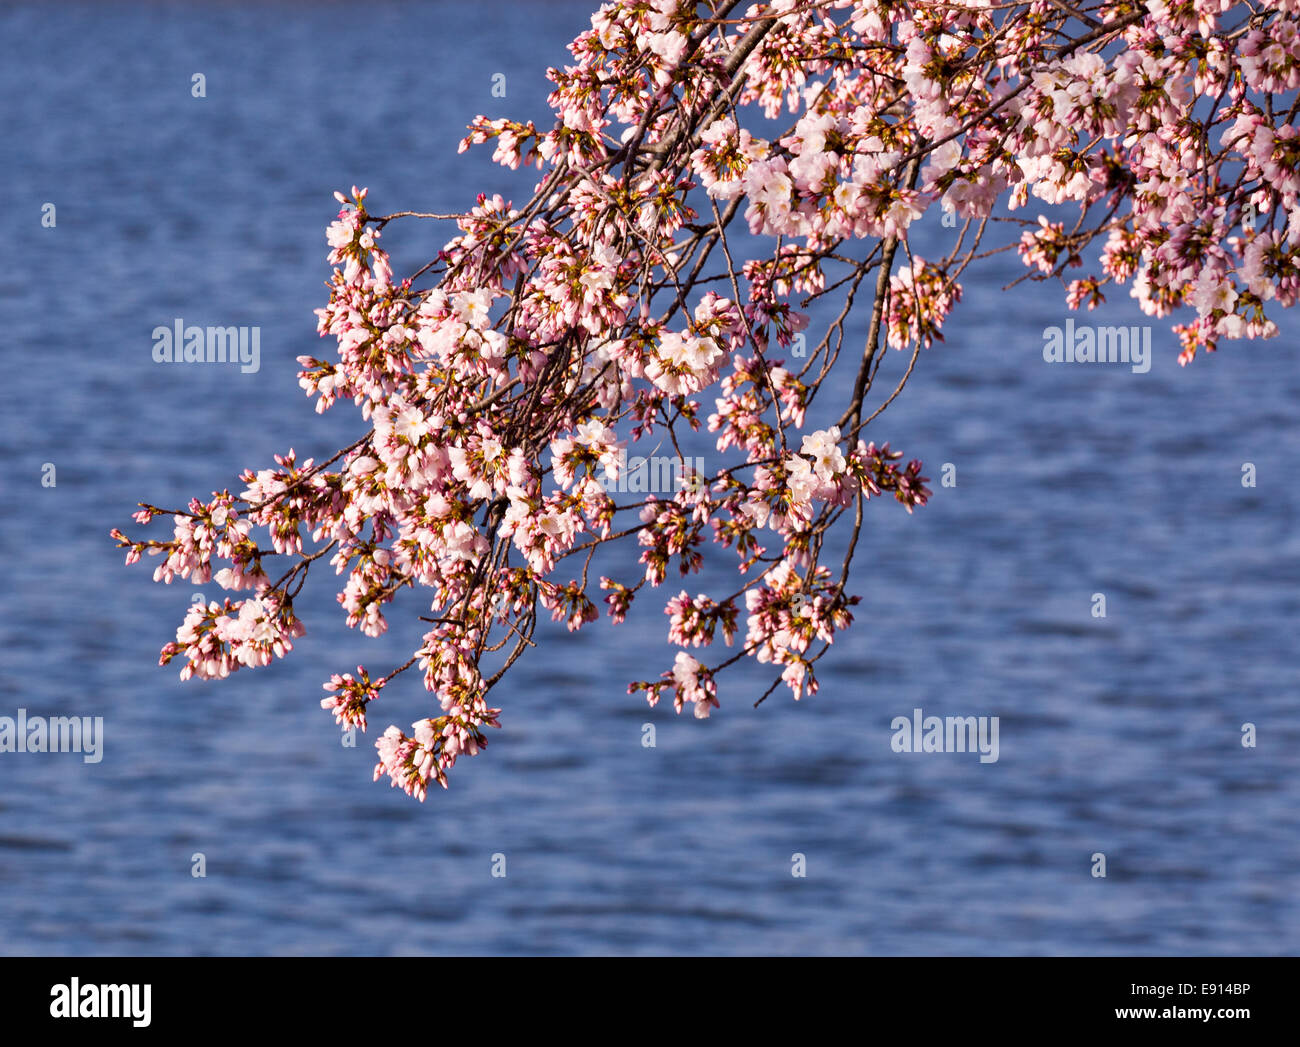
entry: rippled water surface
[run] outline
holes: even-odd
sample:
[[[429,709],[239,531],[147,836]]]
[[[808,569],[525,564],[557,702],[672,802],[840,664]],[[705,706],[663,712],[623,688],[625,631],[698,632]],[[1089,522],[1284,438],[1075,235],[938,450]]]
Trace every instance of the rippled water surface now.
[[[360,434],[355,414],[316,415],[296,384],[294,356],[322,350],[311,311],[323,303],[332,190],[366,184],[378,210],[463,208],[480,189],[524,200],[533,181],[454,150],[474,113],[542,118],[548,66],[585,22],[585,3],[19,5],[0,9],[0,130],[6,191],[0,312],[6,378],[0,391],[0,714],[104,716],[105,758],[0,753],[0,953],[1295,953],[1297,946],[1297,581],[1296,323],[1273,342],[1237,345],[1180,370],[1171,334],[1156,324],[1152,371],[1044,365],[1041,330],[1067,318],[1058,288],[999,289],[1023,271],[1004,255],[969,280],[946,342],[923,354],[912,383],[871,432],[925,461],[936,497],[915,516],[872,502],[855,572],[859,621],[821,665],[821,693],[796,705],[785,691],[751,709],[770,678],[746,670],[724,679],[721,712],[701,723],[623,693],[627,680],[655,675],[668,663],[658,593],[620,629],[603,624],[574,636],[550,629],[501,694],[504,729],[423,806],[371,779],[371,740],[347,750],[318,704],[322,679],[364,661],[376,673],[405,660],[417,641],[421,601],[406,598],[379,642],[345,629],[323,572],[299,604],[310,631],[287,661],[219,684],[183,683],[155,662],[196,590],[152,584],[147,566],[126,569],[106,530],[127,525],[136,500],[171,506],[226,486],[288,447],[321,457]],[[181,316],[187,323],[260,326],[261,371],[163,367],[151,362],[151,329]],[[928,714],[1000,716],[1000,759],[892,753],[890,721],[917,708]],[[371,708],[372,732],[426,715],[428,698],[409,674]],[[438,229],[394,224],[385,238],[399,269],[421,265],[440,244]],[[954,236],[930,215],[913,250],[936,255]],[[1122,291],[1096,322],[1145,322]],[[725,558],[693,591],[729,592],[731,563]],[[893,388],[905,361],[893,353],[879,382]],[[57,228],[40,228],[43,203],[57,204]],[[507,855],[508,876],[489,876],[492,854]],[[1107,855],[1107,878],[1089,875],[1094,852]],[[1257,725],[1258,747],[1239,744],[1244,722]],[[943,462],[956,466],[956,487],[937,484]],[[57,488],[40,487],[45,462],[57,465]],[[191,98],[192,74],[205,74],[207,98]],[[642,748],[642,724],[657,726],[657,747]],[[490,96],[496,72],[507,75],[507,98]],[[194,853],[206,855],[207,878],[190,876]],[[1107,618],[1089,613],[1096,592],[1107,595]],[[1258,486],[1241,486],[1244,462],[1256,465]],[[791,876],[793,854],[806,856],[807,877]]]

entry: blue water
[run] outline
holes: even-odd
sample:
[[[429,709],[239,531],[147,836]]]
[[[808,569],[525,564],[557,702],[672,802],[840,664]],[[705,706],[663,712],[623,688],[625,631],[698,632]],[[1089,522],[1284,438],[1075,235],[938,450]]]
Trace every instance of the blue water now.
[[[871,504],[854,574],[859,621],[820,665],[821,693],[796,705],[784,690],[751,709],[770,677],[744,668],[723,677],[722,710],[706,723],[647,706],[623,687],[666,668],[658,592],[620,629],[604,623],[574,636],[552,629],[497,694],[505,728],[422,806],[371,778],[373,732],[425,716],[430,700],[410,673],[371,708],[372,735],[348,750],[318,703],[330,672],[399,665],[419,641],[418,598],[397,605],[386,637],[370,641],[341,624],[333,576],[319,570],[298,605],[310,630],[287,661],[216,684],[184,683],[155,663],[196,589],[151,583],[153,561],[128,569],[107,535],[142,499],[170,507],[226,486],[284,449],[325,456],[363,431],[347,404],[319,417],[296,385],[294,356],[325,351],[310,310],[323,304],[332,190],[368,184],[376,210],[463,208],[480,189],[526,200],[531,180],[454,149],[474,113],[543,117],[546,67],[585,23],[587,3],[331,4],[21,5],[0,9],[0,130],[5,192],[0,309],[5,378],[0,396],[0,714],[104,716],[105,758],[0,753],[0,953],[218,954],[633,953],[1295,954],[1300,880],[1297,688],[1297,324],[1288,317],[1279,340],[1235,345],[1180,370],[1171,334],[1156,324],[1152,372],[1043,364],[1041,329],[1067,318],[1059,288],[999,289],[1023,270],[1003,255],[970,280],[946,342],[923,354],[912,383],[871,432],[925,461],[935,498],[911,518],[889,501]],[[181,316],[187,323],[261,326],[261,371],[152,363],[151,329]],[[890,721],[919,707],[928,714],[1000,716],[1000,759],[892,753]],[[444,232],[395,222],[385,238],[399,272],[428,260]],[[929,216],[914,249],[934,256],[954,235]],[[1146,322],[1122,291],[1093,323]],[[728,553],[691,591],[724,592],[734,578]],[[905,361],[892,353],[878,384],[892,389]],[[40,227],[43,203],[57,204],[57,228]],[[492,74],[507,75],[507,98],[491,97]],[[1257,748],[1239,744],[1244,722],[1257,726]],[[938,485],[942,463],[956,466],[956,487]],[[1106,854],[1107,878],[1090,875],[1094,852]],[[1107,595],[1107,618],[1090,615],[1095,592]],[[657,726],[657,747],[642,748],[642,724]],[[190,97],[195,72],[206,75],[206,99]],[[1241,486],[1244,462],[1256,465],[1258,487]],[[40,486],[45,462],[57,466],[57,487]],[[506,878],[489,875],[496,853],[507,856]],[[806,856],[807,877],[791,876],[793,854]]]

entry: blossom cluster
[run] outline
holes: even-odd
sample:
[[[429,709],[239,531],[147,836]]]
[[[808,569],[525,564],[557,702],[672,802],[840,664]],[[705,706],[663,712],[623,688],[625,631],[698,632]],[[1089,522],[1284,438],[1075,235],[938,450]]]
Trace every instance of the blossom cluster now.
[[[252,598],[193,607],[161,660],[184,656],[183,676],[220,677],[284,654],[303,630],[291,604],[316,560],[329,556],[347,623],[374,638],[386,633],[389,607],[405,588],[424,593],[430,626],[409,662],[373,682],[366,672],[331,676],[323,705],[343,728],[366,727],[366,707],[396,675],[415,665],[442,714],[379,737],[375,773],[419,799],[500,722],[486,698],[531,646],[540,610],[577,631],[601,617],[588,572],[597,547],[619,542],[624,566],[598,579],[606,614],[621,624],[640,594],[701,571],[709,554],[734,550],[740,589],[667,598],[667,641],[678,649],[670,669],[629,689],[706,719],[719,706],[717,674],[743,656],[798,698],[817,693],[814,665],[853,619],[847,560],[838,573],[823,563],[823,537],[833,526],[861,532],[864,503],[887,492],[910,513],[930,498],[921,465],[866,434],[958,312],[962,272],[989,253],[981,243],[993,218],[1018,224],[1026,278],[1061,281],[1069,307],[1098,307],[1120,285],[1152,316],[1195,311],[1175,327],[1183,363],[1227,340],[1275,335],[1267,309],[1292,305],[1300,294],[1300,132],[1292,93],[1300,86],[1300,0],[1281,0],[1259,11],[1225,0],[1066,4],[857,0],[689,3],[678,0],[605,2],[570,46],[572,63],[550,71],[554,125],[477,117],[460,148],[490,145],[495,162],[538,178],[524,204],[482,194],[458,216],[371,213],[367,190],[353,186],[327,230],[330,294],[316,321],[330,351],[300,358],[299,383],[320,413],[350,399],[369,430],[328,460],[277,456],[275,467],[242,473],[243,490],[171,512],[144,505],[136,522],[172,515],[172,539],[142,542],[113,531],[129,562],[161,555],[155,579],[215,583]],[[630,448],[712,438],[714,469],[679,489],[620,502],[603,487]],[[456,229],[429,264],[399,280],[381,243],[393,220],[451,220]],[[908,242],[916,223],[944,213],[964,223],[948,255],[921,258]],[[888,398],[872,389],[879,367],[910,349],[912,362]],[[861,297],[868,320],[866,344],[853,345],[846,319]],[[1078,207],[1077,221],[1048,220],[1030,202]],[[700,660],[718,638],[738,653],[712,665]],[[835,318],[823,333],[810,326],[818,302]],[[291,561],[275,582],[262,566],[271,556]]]

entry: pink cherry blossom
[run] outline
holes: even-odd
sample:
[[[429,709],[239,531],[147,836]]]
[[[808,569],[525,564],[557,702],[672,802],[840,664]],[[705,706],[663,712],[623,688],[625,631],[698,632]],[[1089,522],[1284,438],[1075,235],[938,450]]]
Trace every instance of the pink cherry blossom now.
[[[1121,289],[1149,316],[1169,319],[1183,365],[1229,341],[1276,336],[1276,313],[1300,296],[1300,0],[1250,6],[1227,0],[1148,0],[1142,5],[1009,3],[887,4],[873,0],[717,4],[617,0],[602,5],[549,75],[553,121],[474,118],[460,149],[491,145],[493,161],[515,173],[516,199],[478,193],[456,215],[371,211],[368,190],[353,186],[326,227],[329,299],[315,312],[322,356],[299,356],[298,383],[319,413],[351,404],[362,421],[356,441],[327,458],[298,460],[292,448],[266,468],[243,470],[239,495],[224,490],[175,510],[140,503],[138,525],[164,518],[159,540],[113,535],[128,564],[155,557],[155,581],[213,583],[231,596],[191,606],[159,660],[182,659],[182,678],[220,679],[286,655],[305,630],[292,605],[310,573],[334,570],[344,621],[372,638],[385,633],[397,594],[418,588],[427,628],[409,660],[382,676],[331,674],[322,705],[343,728],[366,727],[369,704],[406,669],[417,670],[438,714],[381,732],[374,774],[419,799],[501,724],[487,697],[534,644],[540,611],[576,632],[606,613],[617,626],[672,578],[696,576],[710,558],[736,566],[736,582],[713,594],[672,586],[662,600],[673,666],[627,688],[705,719],[719,708],[718,675],[743,658],[798,700],[818,694],[816,664],[854,620],[849,554],[832,570],[828,548],[860,549],[869,501],[888,495],[910,514],[933,497],[921,464],[885,443],[881,414],[941,345],[962,301],[964,274],[999,252],[990,230],[1008,226],[1027,281],[1058,285],[1065,307],[1095,309]],[[612,491],[632,456],[690,457],[708,439],[707,468],[668,489]],[[384,246],[416,222],[447,223],[434,258],[399,279]],[[912,241],[916,227],[958,223],[921,256]],[[591,569],[598,548],[621,549],[602,576]]]

